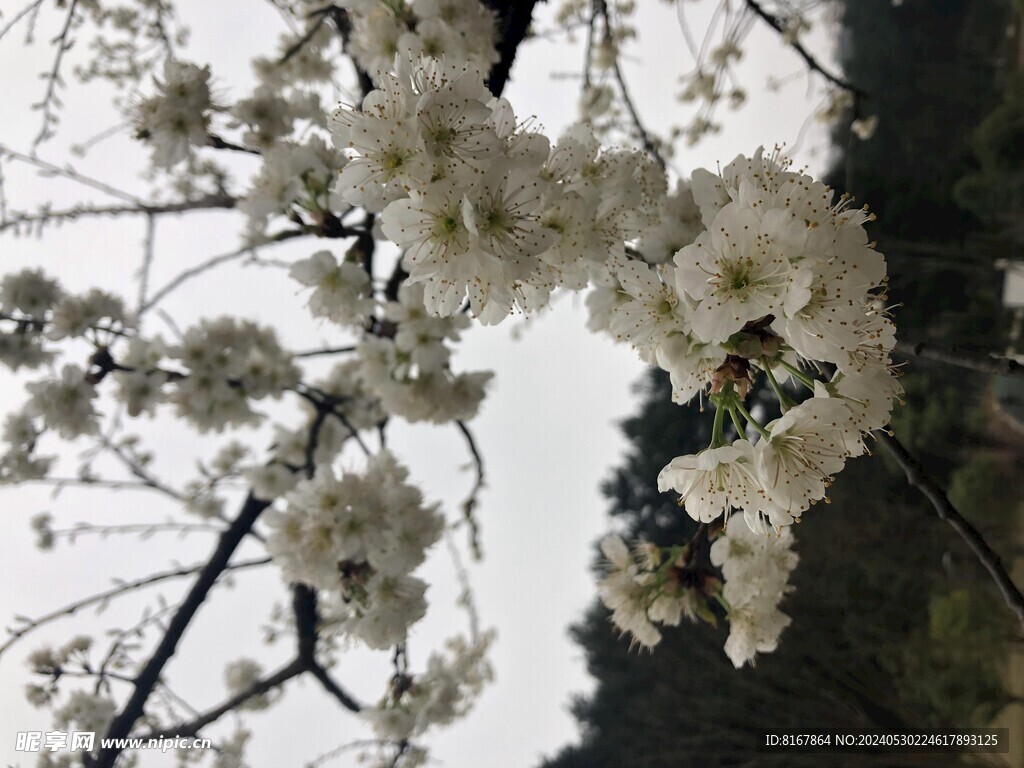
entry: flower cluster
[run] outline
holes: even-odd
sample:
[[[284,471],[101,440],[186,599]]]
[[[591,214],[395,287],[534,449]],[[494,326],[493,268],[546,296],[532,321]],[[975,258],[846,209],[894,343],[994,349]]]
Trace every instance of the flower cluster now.
[[[11,328],[0,331],[0,362],[15,371],[23,368],[34,369],[52,361],[55,353],[45,347],[45,342],[85,337],[97,344],[107,343],[126,329],[131,324],[121,298],[95,288],[80,296],[63,291],[58,282],[37,269],[26,269],[6,276],[0,282],[0,320],[11,324]]]
[[[40,270],[28,269],[6,275],[0,283],[0,319],[14,323],[14,328],[0,332],[0,362],[15,371],[22,367],[33,369],[51,360],[54,355],[43,348],[43,339],[44,320],[63,294],[58,282],[48,277]]]
[[[425,559],[427,549],[440,538],[444,521],[436,505],[425,506],[419,489],[407,483],[408,472],[386,450],[373,456],[362,474],[346,472],[339,479],[329,465],[319,467],[314,477],[303,481],[286,497],[287,509],[269,513],[268,522],[274,530],[268,541],[268,549],[288,579],[325,590],[324,622],[347,634],[357,637],[373,648],[387,648],[404,640],[408,628],[425,614],[425,582],[410,575]]]
[[[275,142],[262,153],[263,162],[259,172],[252,181],[252,187],[238,206],[249,218],[249,237],[257,241],[264,236],[271,217],[278,216],[306,215],[316,224],[323,226],[331,211],[341,209],[342,201],[330,190],[334,179],[345,162],[344,155],[327,145],[322,137],[314,135],[303,142],[283,141]]]
[[[666,551],[643,544],[632,554],[617,536],[601,542],[611,570],[599,587],[615,624],[645,647],[661,640],[657,624],[674,625],[682,614],[705,617],[703,597],[713,597],[727,607],[731,632],[726,651],[737,666],[774,647],[789,618],[777,610],[796,562],[789,526],[811,505],[825,497],[829,484],[849,458],[865,453],[865,436],[888,423],[893,403],[902,393],[890,360],[896,330],[885,309],[886,265],[863,230],[871,216],[811,177],[791,171],[786,161],[759,151],[752,157],[738,157],[717,174],[701,169],[658,204],[663,220],[638,239],[636,250],[609,261],[588,300],[590,327],[632,344],[643,358],[670,373],[674,401],[684,403],[705,392],[716,408],[711,443],[703,452],[674,458],[658,475],[659,490],[679,493],[679,505],[704,525],[724,518],[728,533],[713,544],[711,560],[722,569],[726,584],[694,579],[689,546]],[[746,402],[757,377],[762,377],[775,394],[782,415],[764,424],[764,406],[748,409]],[[726,417],[736,430],[734,439],[726,439]],[[743,511],[744,522],[729,517],[733,510]]]
[[[180,343],[168,347],[168,355],[187,370],[187,374],[176,378],[176,385],[169,396],[179,414],[203,431],[213,430],[220,431],[227,427],[254,423],[259,419],[248,401],[269,396],[276,397],[298,382],[299,372],[288,353],[281,348],[273,331],[250,322],[224,317],[213,320],[204,320],[186,331]]]
[[[329,251],[319,251],[310,257],[294,263],[289,272],[291,277],[306,286],[314,289],[309,299],[308,306],[313,317],[322,317],[341,325],[360,325],[371,314],[375,307],[371,287],[371,278],[362,266],[346,259],[340,263]]]
[[[784,595],[792,589],[788,584],[789,575],[796,567],[799,557],[792,549],[794,539],[790,528],[784,528],[776,535],[767,536],[754,532],[738,517],[728,523],[724,534],[711,545],[710,554],[712,563],[720,568],[725,581],[722,591],[723,602],[727,605],[730,634],[725,645],[725,651],[736,668],[753,661],[755,654],[775,651],[781,632],[792,620],[777,608]]]
[[[376,428],[385,421],[386,416],[377,397],[367,390],[360,378],[360,365],[358,360],[350,360],[335,366],[326,378],[316,383],[316,390],[331,400],[332,417],[318,420],[318,411],[309,404],[306,422],[293,430],[282,425],[275,425],[273,446],[269,463],[246,468],[244,474],[252,485],[254,494],[259,498],[270,500],[283,495],[292,489],[298,481],[296,471],[307,467],[307,459],[311,458],[316,466],[328,465],[338,456],[345,441],[352,436],[352,430],[366,430]],[[314,424],[320,422],[314,447],[310,445],[310,432]],[[313,448],[311,457],[307,457],[307,452]]]
[[[486,659],[487,652],[494,638],[493,632],[488,632],[472,643],[459,636],[447,642],[448,655],[432,653],[427,660],[426,671],[417,675],[400,674],[395,677],[386,696],[377,705],[364,707],[359,715],[370,722],[379,738],[402,741],[422,735],[430,726],[448,724],[468,711],[485,684],[492,679],[492,671]]]
[[[154,78],[157,93],[138,102],[132,114],[137,135],[150,143],[153,152],[152,161],[154,166],[169,169],[188,158],[192,146],[203,146],[208,143],[210,112],[213,106],[211,100],[209,68],[168,59],[164,65],[163,80]]]
[[[93,405],[96,394],[94,386],[86,380],[85,372],[77,366],[68,364],[63,367],[60,377],[28,384],[26,387],[31,396],[26,405],[26,412],[41,419],[46,428],[53,430],[66,439],[73,439],[79,436],[94,433],[98,430],[97,414]]]
[[[345,0],[338,4],[348,11],[352,26],[350,53],[361,68],[375,79],[392,68],[396,54],[423,55],[468,63],[486,72],[497,61],[495,13],[477,0],[377,0]]]
[[[117,706],[113,700],[104,695],[91,693],[81,690],[75,690],[70,695],[66,703],[55,711],[55,725],[65,730],[89,731],[99,734],[105,733],[108,726],[117,712]]]
[[[367,96],[360,110],[340,108],[333,117],[334,140],[351,155],[338,180],[337,191],[345,201],[381,213],[381,231],[404,250],[403,265],[412,283],[423,283],[425,307],[430,314],[448,316],[461,312],[468,298],[468,309],[485,324],[500,323],[515,307],[529,312],[545,306],[553,289],[562,286],[578,290],[587,284],[590,272],[615,255],[653,219],[657,199],[665,190],[665,176],[641,153],[623,150],[603,151],[587,127],[578,126],[552,147],[546,137],[517,122],[509,101],[491,97],[478,70],[428,58],[416,62],[399,58],[398,75],[381,74],[380,88]]]
[[[241,658],[228,664],[224,670],[224,680],[229,694],[236,696],[250,692],[254,685],[259,682],[262,672],[261,664],[250,658]],[[267,709],[275,698],[273,693],[261,693],[248,697],[240,707],[241,709],[254,710]]]
[[[720,586],[718,579],[695,565],[692,546],[676,547],[665,550],[645,542],[640,542],[633,553],[619,536],[609,535],[601,541],[601,549],[607,560],[608,574],[599,584],[600,599],[612,612],[611,621],[624,633],[630,633],[632,643],[648,649],[659,643],[662,636],[655,624],[677,626],[684,615],[691,620],[698,618],[714,623],[714,618],[706,604],[707,598],[716,595]]]
[[[717,623],[714,606],[724,607],[730,626],[730,635],[725,646],[726,653],[737,667],[752,661],[756,653],[774,651],[780,634],[791,620],[777,608],[783,596],[791,590],[787,579],[799,560],[792,548],[794,539],[789,527],[772,536],[753,531],[738,516],[731,520],[710,546],[710,563],[720,570],[722,579],[701,564],[696,550],[704,541],[701,534],[682,547],[660,548],[646,542],[639,542],[632,553],[620,537],[611,534],[602,540],[601,549],[606,558],[607,574],[599,585],[602,602],[612,611],[611,621],[637,645],[649,648],[659,643],[662,636],[656,625],[677,626],[684,616],[692,620],[700,619],[712,625]]]
[[[458,339],[461,332],[468,324],[468,318],[461,316],[438,318],[427,315],[423,308],[423,289],[414,284],[401,287],[397,302],[390,302],[385,308],[385,315],[393,325],[393,336],[368,336],[358,345],[357,352],[359,361],[358,376],[365,389],[377,397],[383,410],[412,422],[444,423],[457,420],[468,420],[476,414],[485,394],[485,387],[493,375],[489,372],[452,373],[448,364],[451,352],[445,342]]]
[[[695,207],[705,228],[669,262],[629,260],[617,266],[607,287],[598,288],[590,302],[593,324],[636,346],[642,357],[670,372],[676,402],[686,402],[699,392],[708,391],[717,408],[713,443],[705,452],[675,458],[658,477],[661,491],[676,490],[690,516],[707,523],[737,508],[743,511],[752,530],[789,524],[824,495],[831,479],[849,458],[864,453],[863,435],[887,424],[893,400],[901,394],[888,356],[895,343],[895,328],[884,310],[885,260],[868,241],[863,225],[871,217],[862,209],[851,209],[846,198],[835,201],[833,191],[821,182],[789,170],[786,162],[758,151],[752,158],[738,157],[718,175],[702,169],[692,175],[692,195],[680,189],[673,204],[683,222],[693,222]],[[780,399],[783,417],[764,426],[743,404],[756,375],[764,375]],[[814,397],[798,405],[781,387],[790,381]],[[827,382],[817,381],[807,372],[815,366],[836,371]],[[726,442],[723,428],[726,413],[736,425],[737,440]],[[748,441],[748,429],[761,438],[755,443]],[[660,234],[644,239],[657,245]]]

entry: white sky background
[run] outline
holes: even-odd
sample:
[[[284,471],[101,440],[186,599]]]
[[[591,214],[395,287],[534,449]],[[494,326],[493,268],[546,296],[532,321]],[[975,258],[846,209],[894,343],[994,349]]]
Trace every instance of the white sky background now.
[[[499,637],[491,657],[497,678],[468,718],[426,739],[438,761],[451,768],[532,766],[578,736],[567,709],[571,695],[589,689],[581,652],[566,632],[596,594],[589,568],[595,539],[609,527],[598,486],[626,449],[616,423],[637,409],[630,388],[644,370],[632,351],[586,332],[582,301],[563,295],[553,311],[524,328],[521,319],[469,332],[452,361],[457,370],[491,369],[496,375],[481,414],[471,425],[485,459],[488,484],[478,511],[486,559],[469,570],[485,627],[497,627]],[[28,520],[37,511],[50,510],[60,526],[164,521],[175,510],[156,494],[71,488],[53,500],[47,487],[0,489],[4,534],[0,542],[0,623],[17,614],[35,616],[109,586],[113,577],[133,579],[178,563],[201,562],[214,544],[211,534],[158,534],[151,539],[86,537],[48,553],[35,550]],[[291,640],[266,647],[259,632],[274,602],[288,599],[274,568],[239,573],[233,591],[218,586],[191,626],[166,672],[174,690],[203,711],[225,698],[221,672],[225,664],[244,655],[260,659],[268,670],[293,657]],[[748,39],[740,76],[751,97],[739,114],[721,113],[726,129],[676,157],[675,166],[687,171],[779,142],[793,144],[818,98],[808,101],[803,78],[776,94],[765,90],[766,76],[797,72],[800,62],[759,25]],[[122,292],[133,304],[143,231],[141,221],[100,219],[51,228],[42,240],[0,237],[3,271],[41,264],[73,291],[96,285]],[[346,341],[337,330],[306,319],[296,287],[280,269],[232,266],[216,271],[174,294],[164,307],[183,327],[201,317],[235,312],[275,326],[286,344],[301,349]],[[252,767],[296,766],[368,731],[306,679],[290,682],[280,706],[245,718],[254,734],[246,754]],[[194,34],[185,58],[211,65],[221,93],[236,99],[251,85],[248,57],[274,47],[282,23],[268,3],[185,0],[179,5]],[[638,13],[641,43],[626,48],[625,72],[642,115],[655,128],[687,120],[689,107],[675,102],[676,77],[692,67],[672,5],[644,1]],[[24,700],[25,655],[47,641],[58,644],[78,632],[99,633],[104,626],[127,627],[139,619],[142,600],[118,602],[97,619],[92,610],[53,625],[0,657],[0,762],[31,766],[36,757],[13,751],[16,731],[51,729],[49,712],[33,710]],[[552,78],[550,73],[579,73],[583,41],[534,40],[521,46],[507,94],[520,118],[533,114],[554,138],[575,118],[578,80]],[[440,499],[451,517],[471,484],[465,447],[455,427],[394,426],[388,439],[430,499]],[[16,32],[0,43],[0,91],[5,96],[0,143],[25,152],[39,127],[39,115],[27,108],[43,91],[36,74],[50,67],[52,51],[43,42],[27,50]],[[204,213],[181,219],[160,219],[152,286],[159,286],[182,269],[237,246],[242,216]],[[430,582],[431,611],[409,638],[412,672],[451,634],[465,632],[465,616],[451,607],[457,590],[443,544],[419,573]],[[202,438],[162,417],[132,425],[158,453],[154,471],[179,488],[193,476],[196,454],[208,459],[227,438]],[[71,86],[66,92],[61,134],[39,151],[44,158],[64,163],[68,146],[110,126],[116,119],[103,89]],[[106,202],[101,194],[5,162],[8,205],[23,209],[48,199],[58,208],[83,200]],[[118,139],[73,162],[79,170],[146,196],[150,184],[137,178],[144,151]],[[358,651],[341,656],[333,675],[362,701],[381,696],[391,670],[387,655]],[[795,159],[815,173],[825,166],[823,133],[815,126]],[[332,244],[302,240],[262,251],[264,258],[293,260]],[[0,374],[2,411],[16,410],[24,400],[23,382],[4,369]],[[702,31],[714,2],[686,3],[693,28]],[[38,38],[49,40],[59,19],[47,2]],[[295,402],[287,399],[264,408],[285,420],[295,413]],[[553,4],[539,4],[537,29],[550,29]],[[240,434],[257,452],[267,445],[266,431]],[[172,765],[171,757],[142,753],[142,767]],[[173,602],[189,586],[186,578],[162,590]],[[148,317],[146,331],[172,335],[157,316]],[[231,733],[232,716],[208,730],[214,737]],[[233,161],[240,174],[259,162],[245,157]],[[66,450],[65,474],[74,473],[75,448]],[[247,544],[235,559],[261,554]],[[330,764],[354,765],[351,753]],[[4,12],[21,6],[4,0]],[[824,33],[811,38],[823,49]],[[152,605],[156,589],[143,597]]]

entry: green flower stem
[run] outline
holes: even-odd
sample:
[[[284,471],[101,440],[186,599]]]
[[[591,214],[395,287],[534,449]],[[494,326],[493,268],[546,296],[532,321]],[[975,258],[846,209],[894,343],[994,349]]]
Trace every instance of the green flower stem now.
[[[810,377],[795,367],[780,358],[779,361],[780,365],[788,371],[791,375],[813,391],[814,389],[815,380]]]
[[[767,439],[771,438],[769,432],[755,419],[752,416],[747,409],[743,406],[742,402],[737,401],[736,407],[747,422],[755,428],[763,438]]]
[[[776,396],[780,403],[781,409],[783,413],[796,405],[796,402],[792,399],[783,391],[766,359],[762,358],[761,362],[764,367],[765,373]]]
[[[731,607],[724,597],[721,593],[716,593],[714,597],[719,604],[723,607],[727,614],[731,612]]]
[[[740,420],[735,408],[730,408],[729,413],[733,423],[737,431],[739,438],[746,438],[746,432]]]
[[[726,444],[724,433],[724,420],[726,409],[722,404],[716,404],[713,427],[712,438],[710,448],[717,448]]]

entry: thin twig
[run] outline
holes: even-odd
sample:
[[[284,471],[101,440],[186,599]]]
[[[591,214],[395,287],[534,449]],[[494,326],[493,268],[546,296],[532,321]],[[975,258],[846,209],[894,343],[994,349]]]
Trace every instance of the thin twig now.
[[[51,530],[54,536],[63,536],[71,539],[89,535],[97,535],[104,537],[114,534],[142,534],[164,532],[176,532],[182,534],[196,532],[219,533],[223,532],[223,527],[210,523],[195,523],[171,521],[160,523],[146,523],[99,526],[87,523],[81,523],[70,528],[56,529]]]
[[[126,453],[122,448],[105,436],[101,436],[100,441],[101,445],[110,452],[136,477],[142,482],[150,486],[155,490],[160,492],[177,501],[184,502],[188,500],[184,494],[164,484],[151,474],[140,464]]]
[[[156,219],[151,213],[146,216],[146,226],[144,239],[142,260],[138,274],[139,288],[135,314],[137,318],[145,304],[149,285],[150,276],[155,254]]]
[[[585,90],[589,90],[591,86],[591,71],[592,65],[596,22],[597,14],[596,9],[592,8],[588,17],[585,50],[583,66],[583,84]]]
[[[109,138],[129,128],[131,124],[126,121],[115,124],[87,138],[81,143],[72,146],[72,153],[78,155],[83,155],[95,146]]]
[[[162,0],[156,0],[155,7],[155,16],[153,22],[153,26],[168,58],[174,58],[174,47],[171,35],[166,28],[164,16],[169,10],[173,15],[173,8]]]
[[[349,431],[365,455],[369,457],[372,453],[358,432],[356,428],[342,411],[332,406],[330,409],[330,414],[337,418]]]
[[[35,105],[42,110],[43,116],[42,126],[32,145],[33,151],[44,141],[52,136],[51,127],[56,121],[56,117],[53,107],[56,102],[56,88],[61,82],[60,69],[65,53],[70,49],[71,44],[68,40],[71,27],[74,22],[78,0],[71,0],[63,28],[58,37],[54,41],[58,48],[53,65],[49,73],[43,76],[47,79],[47,88],[42,101]]]
[[[1007,605],[1024,628],[1024,595],[1011,578],[998,555],[970,522],[965,519],[953,505],[939,486],[925,471],[918,460],[892,435],[884,430],[875,430],[872,434],[887,448],[906,476],[908,484],[918,489],[930,502],[939,518],[947,522],[967,545],[980,563],[990,575]]]
[[[358,348],[354,346],[345,346],[343,347],[333,347],[300,351],[292,354],[293,359],[309,358],[354,352]]]
[[[53,221],[73,221],[81,217],[98,216],[142,215],[150,218],[165,214],[177,214],[196,210],[217,209],[233,209],[237,203],[236,199],[227,195],[218,194],[195,199],[156,204],[140,204],[107,206],[83,205],[57,211],[50,210],[44,207],[36,213],[22,213],[14,212],[0,222],[0,232],[26,225],[43,224]]]
[[[122,490],[137,490],[164,493],[162,489],[154,488],[149,482],[122,480],[116,480],[101,478],[46,477],[44,478],[32,478],[22,481],[23,484],[33,484],[53,486],[57,489],[54,493],[58,492],[62,487],[67,486],[85,488],[92,488],[117,491]]]
[[[466,610],[470,625],[470,639],[473,644],[478,644],[480,635],[480,625],[479,616],[468,573],[463,562],[459,549],[449,528],[445,528],[444,533],[445,543],[455,571],[457,580],[462,591],[459,598],[458,604]]]
[[[43,0],[34,0],[12,17],[10,21],[0,30],[0,40],[15,26],[25,17],[39,8],[42,4]]]
[[[3,145],[0,145],[0,156],[5,156],[36,167],[48,174],[61,176],[102,192],[112,197],[120,199],[138,206],[144,205],[144,201],[138,197],[99,180],[83,175],[69,165],[63,167],[55,165],[35,156],[15,151]]]
[[[328,16],[326,9],[317,14],[317,19],[301,37],[287,49],[278,62],[278,66],[286,63],[297,54],[310,42],[323,25]]]
[[[71,616],[83,608],[102,603],[144,587],[164,581],[191,575],[201,570],[202,564],[157,573],[131,582],[120,584],[110,589],[72,603],[31,620],[29,624],[16,630],[8,630],[12,636],[0,646],[0,656],[23,637],[37,628],[65,616]],[[225,567],[225,571],[240,570],[267,564],[272,560],[267,557],[244,561]]]
[[[2,228],[8,219],[8,210],[5,186],[5,179],[3,171],[3,155],[0,153],[0,228]]]
[[[221,149],[254,155],[261,155],[260,150],[254,148],[242,146],[225,140],[221,137],[215,134],[208,135],[208,146],[217,149]]]
[[[853,84],[826,69],[798,40],[787,40],[785,25],[781,19],[768,11],[756,0],[745,0],[747,7],[763,20],[785,39],[790,47],[801,57],[809,69],[819,74],[832,84],[860,98],[866,98],[868,94]]]
[[[327,752],[321,754],[306,764],[303,768],[315,768],[324,763],[334,759],[345,752],[354,749],[358,749],[373,746],[381,746],[387,743],[379,739],[362,739],[344,743]]]
[[[140,310],[140,314],[148,311],[165,298],[169,294],[185,283],[220,265],[254,253],[258,246],[246,245],[239,249],[215,256],[193,267],[183,271],[159,289],[153,293]],[[274,244],[305,235],[300,231],[288,231],[275,236],[264,245]]]
[[[997,375],[1024,378],[1024,365],[1012,358],[1002,357],[955,348],[942,347],[923,342],[912,343],[908,342],[896,342],[895,350],[898,354],[928,359],[966,369]]]
[[[633,101],[627,84],[619,63],[618,55],[613,60],[612,70],[619,87],[622,99],[643,147],[663,171],[667,171],[667,164],[657,145],[644,125]],[[610,39],[612,35],[611,26],[606,0],[594,0],[594,13],[602,18],[605,40]]]
[[[472,456],[475,472],[474,484],[462,505],[463,519],[470,529],[469,542],[475,560],[480,560],[482,556],[479,534],[479,526],[474,515],[474,511],[478,505],[478,495],[485,483],[485,476],[483,459],[472,433],[462,420],[457,420],[456,424],[465,439],[467,446]]]

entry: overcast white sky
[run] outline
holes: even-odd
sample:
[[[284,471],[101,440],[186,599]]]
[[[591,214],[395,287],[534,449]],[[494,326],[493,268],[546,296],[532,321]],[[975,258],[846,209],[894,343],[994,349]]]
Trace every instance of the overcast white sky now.
[[[454,359],[459,370],[492,369],[497,375],[474,429],[487,466],[488,484],[479,511],[486,559],[470,569],[484,624],[499,631],[492,657],[497,679],[468,718],[428,739],[435,757],[450,768],[528,767],[578,736],[567,709],[571,695],[590,688],[580,652],[565,631],[596,594],[589,569],[593,541],[609,526],[598,486],[625,449],[615,424],[637,407],[629,388],[643,370],[632,352],[586,332],[582,302],[565,295],[552,312],[523,328],[522,320],[470,331]],[[35,487],[0,490],[5,533],[0,542],[0,622],[16,614],[37,615],[109,585],[112,577],[136,578],[172,564],[200,562],[214,543],[207,533],[181,540],[166,533],[145,541],[88,537],[45,554],[34,550],[28,524],[33,513],[49,509],[63,528],[84,520],[95,524],[164,520],[172,511],[158,495],[73,489],[52,500],[48,489]],[[259,658],[269,668],[291,656],[291,643],[264,647],[259,630],[285,592],[273,568],[239,574],[234,590],[219,588],[189,630],[167,672],[174,689],[202,711],[223,699],[223,664],[244,655]],[[719,135],[679,154],[675,165],[687,171],[766,145],[794,141],[816,101],[808,101],[802,80],[780,94],[765,92],[765,78],[797,72],[798,61],[760,28],[751,36],[741,71],[751,99]],[[141,255],[141,222],[100,220],[75,223],[36,239],[0,238],[3,271],[43,264],[73,290],[98,285],[135,297],[132,279]],[[294,286],[281,270],[231,267],[177,293],[164,307],[182,324],[230,311],[275,325],[286,342],[301,349],[341,340],[331,328],[305,320]],[[282,705],[246,720],[255,732],[247,754],[253,768],[294,767],[367,731],[309,681],[289,683]],[[189,59],[211,63],[222,93],[239,96],[250,82],[248,56],[274,45],[281,22],[268,3],[184,0],[181,5],[194,30]],[[641,2],[638,21],[642,43],[627,50],[626,74],[642,113],[654,127],[681,120],[683,108],[674,101],[677,77],[692,66],[671,5]],[[0,657],[0,762],[30,766],[36,759],[13,750],[17,730],[49,730],[50,718],[23,702],[24,655],[45,641],[60,642],[76,632],[128,626],[138,620],[142,602],[126,600],[97,618],[90,612],[55,625]],[[533,114],[554,137],[575,117],[577,81],[551,78],[551,73],[580,71],[581,45],[540,39],[522,46],[507,93],[520,116]],[[426,493],[454,515],[470,484],[465,448],[455,428],[398,427],[390,440]],[[50,66],[50,50],[42,44],[26,51],[16,34],[0,43],[0,81],[5,98],[0,143],[25,151],[38,127],[38,115],[27,108],[42,92],[36,73]],[[158,286],[183,268],[236,246],[241,218],[205,213],[184,221],[161,221],[153,283]],[[409,639],[413,672],[448,635],[465,630],[463,615],[451,607],[457,590],[443,545],[421,572],[431,585],[432,611]],[[208,458],[225,439],[198,439],[166,418],[137,428],[157,449],[156,469],[169,483],[181,486],[192,476],[196,454]],[[67,94],[61,138],[41,149],[41,156],[63,163],[69,144],[109,127],[116,120],[102,97],[74,88]],[[114,141],[75,163],[83,171],[144,194],[148,184],[136,176],[142,156],[136,147]],[[84,198],[82,188],[4,164],[10,206],[45,200],[64,205]],[[334,674],[361,699],[372,700],[383,694],[390,667],[386,655],[356,651],[342,656]],[[814,128],[796,159],[813,171],[823,168],[822,133]],[[0,400],[4,411],[18,409],[24,398],[21,381],[0,371]],[[310,253],[320,245],[301,241],[264,254],[289,259]],[[714,3],[685,3],[697,30]],[[554,4],[539,4],[540,28],[549,28]],[[172,764],[168,758],[143,753],[142,768]],[[265,432],[244,436],[257,450],[267,444]],[[171,601],[187,586],[187,580],[164,591]],[[150,317],[148,330],[169,334],[159,319]],[[295,405],[286,401],[269,409],[287,416]],[[232,717],[209,732],[227,734]],[[52,33],[43,21],[39,40]],[[333,764],[353,765],[351,755]],[[87,190],[84,199],[104,201]]]

